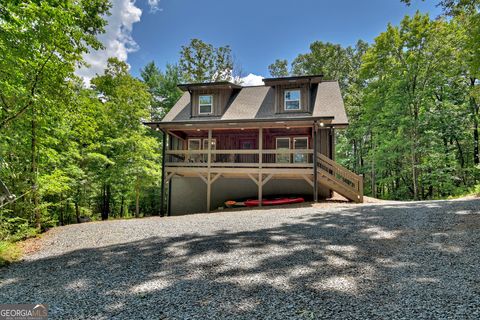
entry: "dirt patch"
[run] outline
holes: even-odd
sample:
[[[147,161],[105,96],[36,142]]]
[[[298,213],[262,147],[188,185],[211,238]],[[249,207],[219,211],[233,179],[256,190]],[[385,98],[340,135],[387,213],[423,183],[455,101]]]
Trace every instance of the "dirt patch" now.
[[[53,234],[58,232],[60,228],[53,228],[41,234],[36,237],[30,238],[23,241],[18,242],[17,244],[23,255],[33,254],[41,249],[43,245],[45,239],[52,236]]]

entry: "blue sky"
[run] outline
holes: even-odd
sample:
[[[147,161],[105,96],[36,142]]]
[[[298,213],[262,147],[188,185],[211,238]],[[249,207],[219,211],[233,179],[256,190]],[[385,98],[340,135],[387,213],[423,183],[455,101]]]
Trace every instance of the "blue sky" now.
[[[355,44],[359,38],[370,42],[381,32],[385,30],[387,23],[398,24],[405,14],[414,14],[416,10],[429,13],[434,17],[440,13],[431,0],[424,3],[417,1],[409,8],[398,0],[246,0],[239,1],[221,0],[164,0],[159,3],[160,10],[151,15],[147,3],[137,2],[144,13],[140,22],[134,25],[132,35],[140,49],[129,55],[128,60],[134,74],[138,74],[138,70],[149,61],[154,60],[158,66],[163,67],[168,62],[173,63],[178,61],[180,47],[193,38],[198,38],[217,46],[229,44],[237,60],[246,74],[251,73],[267,76],[269,64],[277,58],[284,58],[290,61],[300,53],[307,52],[311,43],[316,40],[351,45]]]
[[[93,61],[99,71],[102,65],[100,56],[115,55],[131,64],[131,74],[139,76],[139,69],[152,60],[162,69],[168,63],[178,62],[180,48],[195,37],[217,46],[230,45],[235,57],[245,75],[250,73],[268,77],[268,65],[278,58],[286,59],[290,61],[300,53],[308,52],[309,44],[316,40],[351,45],[360,39],[370,42],[380,33],[385,30],[388,23],[398,24],[405,14],[412,15],[417,10],[428,13],[433,17],[439,16],[440,10],[435,5],[436,1],[428,0],[424,2],[417,0],[409,7],[397,0],[218,0],[113,0],[112,16],[108,18],[112,25],[103,39],[108,51],[86,60]]]

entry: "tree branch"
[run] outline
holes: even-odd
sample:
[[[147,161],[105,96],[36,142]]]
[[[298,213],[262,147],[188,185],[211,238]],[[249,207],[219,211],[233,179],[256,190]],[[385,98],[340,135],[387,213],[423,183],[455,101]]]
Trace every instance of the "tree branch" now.
[[[32,85],[30,92],[30,98],[28,102],[14,114],[8,117],[0,122],[0,130],[7,126],[6,125],[20,116],[25,113],[26,110],[33,104],[33,100],[32,100],[35,94],[38,83],[40,79],[40,76],[49,60],[50,60],[54,53],[54,50],[52,50],[49,55],[42,64],[39,70],[36,72],[33,84]]]

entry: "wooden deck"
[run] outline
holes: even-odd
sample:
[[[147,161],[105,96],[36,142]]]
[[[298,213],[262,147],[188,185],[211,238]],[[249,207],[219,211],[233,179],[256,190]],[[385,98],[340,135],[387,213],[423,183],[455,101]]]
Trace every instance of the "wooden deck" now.
[[[333,160],[316,150],[315,136],[309,146],[313,145],[314,149],[272,149],[270,144],[268,149],[264,149],[263,131],[261,127],[258,131],[257,142],[254,149],[218,150],[216,143],[212,144],[212,129],[208,130],[208,138],[204,138],[207,147],[199,150],[164,150],[164,180],[162,184],[169,183],[172,177],[176,176],[189,177],[199,177],[207,184],[207,211],[210,211],[210,204],[212,184],[221,177],[226,178],[244,178],[251,179],[258,187],[258,199],[262,200],[263,186],[272,179],[302,179],[312,186],[312,192],[315,202],[318,198],[318,183],[338,193],[355,202],[363,202],[363,178],[341,166]]]

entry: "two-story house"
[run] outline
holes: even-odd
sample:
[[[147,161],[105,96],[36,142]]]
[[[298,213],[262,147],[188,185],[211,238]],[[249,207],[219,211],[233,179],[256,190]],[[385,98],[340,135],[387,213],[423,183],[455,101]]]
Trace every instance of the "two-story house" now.
[[[335,130],[347,127],[348,121],[338,83],[334,81],[325,81],[320,75],[264,79],[264,86],[242,86],[227,82],[183,84],[178,86],[184,91],[183,95],[162,121],[146,124],[154,129],[162,131],[164,139],[163,164],[162,201],[168,202],[168,213],[173,215],[209,211],[220,206],[227,200],[247,198],[261,199],[277,195],[302,195],[315,201],[328,197],[335,191],[355,202],[363,202],[363,178],[335,163]]]

